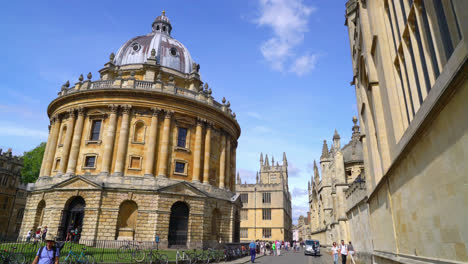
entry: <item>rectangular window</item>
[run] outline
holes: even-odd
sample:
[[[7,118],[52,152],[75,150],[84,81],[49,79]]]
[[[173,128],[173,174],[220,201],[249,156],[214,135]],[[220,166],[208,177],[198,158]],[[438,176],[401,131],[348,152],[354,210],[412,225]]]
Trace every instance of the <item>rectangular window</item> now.
[[[178,135],[177,146],[179,147],[186,148],[186,142],[187,132],[187,128],[178,127]]]
[[[56,158],[55,168],[54,166],[54,171],[58,171],[59,167],[60,167],[60,163],[61,159],[59,157],[57,160]]]
[[[271,209],[269,208],[265,208],[263,209],[262,210],[262,219],[265,220],[271,220]]]
[[[185,173],[185,163],[181,162],[176,162],[175,167],[175,172],[178,173]]]
[[[91,131],[90,140],[96,141],[100,139],[100,135],[102,120],[93,120],[92,123]]]
[[[130,169],[141,169],[141,157],[130,157]]]
[[[85,167],[90,168],[95,168],[96,156],[86,156],[85,159]]]
[[[242,193],[241,195],[241,199],[242,203],[248,203],[248,193]]]
[[[271,202],[271,193],[263,193],[262,196],[262,202],[265,204],[270,204]]]
[[[248,209],[241,209],[241,220],[248,220]]]
[[[271,238],[271,228],[263,228],[262,231],[263,238]]]
[[[246,228],[241,228],[240,231],[240,237],[243,238],[248,238],[248,229]]]

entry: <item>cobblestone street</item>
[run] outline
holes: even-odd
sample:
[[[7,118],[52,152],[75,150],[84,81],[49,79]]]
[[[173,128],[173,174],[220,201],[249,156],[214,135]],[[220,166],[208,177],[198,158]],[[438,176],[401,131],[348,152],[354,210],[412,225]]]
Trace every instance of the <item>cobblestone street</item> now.
[[[332,258],[327,252],[323,252],[320,257],[308,256],[304,255],[303,251],[295,253],[291,251],[284,253],[282,252],[281,256],[263,256],[257,259],[256,259],[255,263],[270,264],[332,264],[333,262]],[[348,260],[347,263],[352,263],[351,260]],[[338,262],[341,263],[341,257]]]

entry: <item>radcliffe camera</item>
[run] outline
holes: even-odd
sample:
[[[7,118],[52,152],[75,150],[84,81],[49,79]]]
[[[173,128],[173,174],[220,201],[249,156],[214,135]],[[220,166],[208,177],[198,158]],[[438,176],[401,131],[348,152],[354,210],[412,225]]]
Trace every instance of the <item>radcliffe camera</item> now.
[[[3,75],[0,86],[0,262],[16,264],[111,263],[198,264],[204,263],[325,264],[468,263],[468,162],[468,0],[341,0],[163,1],[65,2],[47,3],[6,1],[0,21],[4,51],[0,65]]]

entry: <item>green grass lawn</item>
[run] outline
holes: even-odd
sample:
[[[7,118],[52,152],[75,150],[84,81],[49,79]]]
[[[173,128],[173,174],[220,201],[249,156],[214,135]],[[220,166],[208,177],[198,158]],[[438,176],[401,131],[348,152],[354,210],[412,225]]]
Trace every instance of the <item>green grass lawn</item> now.
[[[64,262],[71,249],[75,254],[80,255],[82,251],[93,255],[96,262],[121,263],[135,263],[130,253],[125,255],[124,258],[119,258],[117,254],[118,248],[105,248],[88,246],[67,242],[60,253],[60,262]],[[12,252],[21,253],[26,257],[26,263],[31,263],[33,260],[38,250],[41,246],[45,246],[45,243],[19,242],[11,242],[7,243],[0,243],[0,248],[1,252],[14,250]],[[159,254],[164,254],[168,256],[169,261],[175,261],[177,250],[159,250]],[[150,251],[148,248],[142,251],[146,254],[146,260],[149,260],[148,256]],[[192,250],[185,252],[194,252]],[[13,250],[14,247],[17,248]]]

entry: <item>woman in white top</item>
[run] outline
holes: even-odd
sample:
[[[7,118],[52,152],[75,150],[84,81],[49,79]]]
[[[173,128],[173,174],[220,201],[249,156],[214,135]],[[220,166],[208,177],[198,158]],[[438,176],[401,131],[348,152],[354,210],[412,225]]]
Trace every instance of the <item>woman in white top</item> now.
[[[334,264],[338,264],[338,260],[339,248],[336,243],[337,242],[333,242],[333,247],[332,245],[331,251],[333,258]]]

